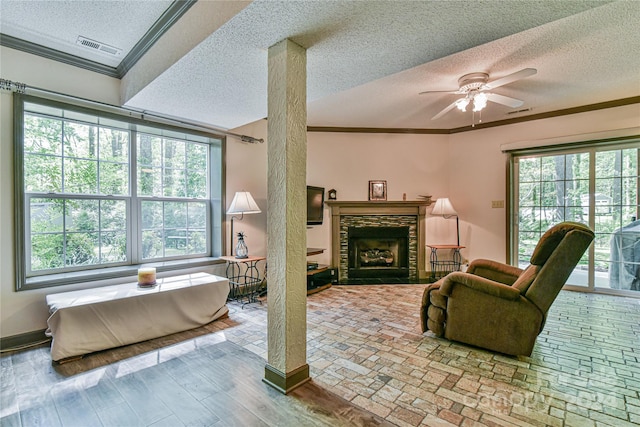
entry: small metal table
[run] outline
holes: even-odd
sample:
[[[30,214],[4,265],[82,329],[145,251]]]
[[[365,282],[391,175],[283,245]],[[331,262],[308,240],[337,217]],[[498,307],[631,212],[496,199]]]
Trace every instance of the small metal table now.
[[[266,271],[261,276],[258,267],[259,261],[265,261],[265,271],[266,269],[266,257],[252,256],[245,258],[237,258],[233,256],[221,256],[220,258],[227,262],[226,275],[229,280],[230,290],[228,299],[242,302],[242,308],[246,304],[261,302],[257,297],[262,289]]]
[[[449,273],[460,270],[462,258],[459,250],[465,248],[465,246],[455,245],[427,245],[427,247],[431,249],[430,259],[431,271],[431,278],[436,280],[436,272],[441,273],[438,277],[443,277]],[[438,250],[448,250],[453,250],[453,260],[438,260]]]

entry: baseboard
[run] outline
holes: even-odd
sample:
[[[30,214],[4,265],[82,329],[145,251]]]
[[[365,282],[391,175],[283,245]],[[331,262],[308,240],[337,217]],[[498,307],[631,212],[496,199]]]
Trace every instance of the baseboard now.
[[[282,393],[287,394],[296,388],[310,380],[309,371],[309,365],[306,364],[286,374],[267,364],[265,367],[265,376],[263,379],[264,382]]]
[[[49,339],[45,334],[46,329],[39,330],[25,333],[11,336],[5,337],[0,338],[0,348],[4,351],[15,349],[26,346],[38,343],[43,341]]]

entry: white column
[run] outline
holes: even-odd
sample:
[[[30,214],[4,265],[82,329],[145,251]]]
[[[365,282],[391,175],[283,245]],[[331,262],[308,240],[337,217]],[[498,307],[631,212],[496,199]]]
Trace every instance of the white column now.
[[[268,54],[268,183],[267,236],[268,290],[268,362],[265,368],[265,382],[285,394],[309,380],[309,368],[306,362],[306,131],[306,50],[289,40],[284,40],[269,48]]]

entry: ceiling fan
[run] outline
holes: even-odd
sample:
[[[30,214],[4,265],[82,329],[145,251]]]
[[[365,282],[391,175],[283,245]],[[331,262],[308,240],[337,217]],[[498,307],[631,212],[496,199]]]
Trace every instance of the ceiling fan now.
[[[537,70],[533,68],[526,68],[496,80],[489,82],[489,74],[482,72],[476,72],[464,75],[458,79],[459,89],[454,91],[429,91],[421,92],[419,95],[435,93],[446,93],[464,95],[464,97],[458,99],[446,107],[432,118],[432,120],[437,120],[451,110],[456,107],[462,111],[466,111],[466,107],[470,104],[473,105],[473,112],[479,112],[484,108],[489,101],[515,108],[522,106],[524,101],[490,92],[489,91],[499,87],[530,76],[536,74]]]

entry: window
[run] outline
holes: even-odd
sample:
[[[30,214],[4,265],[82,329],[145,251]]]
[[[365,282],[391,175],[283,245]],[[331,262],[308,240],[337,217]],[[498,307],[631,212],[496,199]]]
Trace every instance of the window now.
[[[208,179],[207,145],[199,143],[160,137],[150,134],[141,133],[137,139],[137,188],[141,200],[140,209],[142,221],[141,230],[142,260],[162,259],[192,255],[201,255],[207,253],[207,209]]]
[[[18,289],[24,289],[128,275],[141,263],[156,263],[161,269],[182,268],[221,254],[221,166],[222,140],[214,136],[108,113],[16,94],[15,109],[16,125],[16,189],[19,214],[17,218],[17,253]]]
[[[575,221],[589,225],[597,234],[591,249],[584,256],[566,283],[578,289],[605,291],[615,293],[624,293],[630,291],[640,291],[640,222],[638,218],[640,207],[638,203],[640,141],[636,138],[622,141],[595,142],[556,149],[548,148],[537,152],[533,150],[512,153],[512,195],[513,205],[512,244],[512,257],[520,267],[527,265],[534,249],[542,234],[553,225],[562,221]]]

